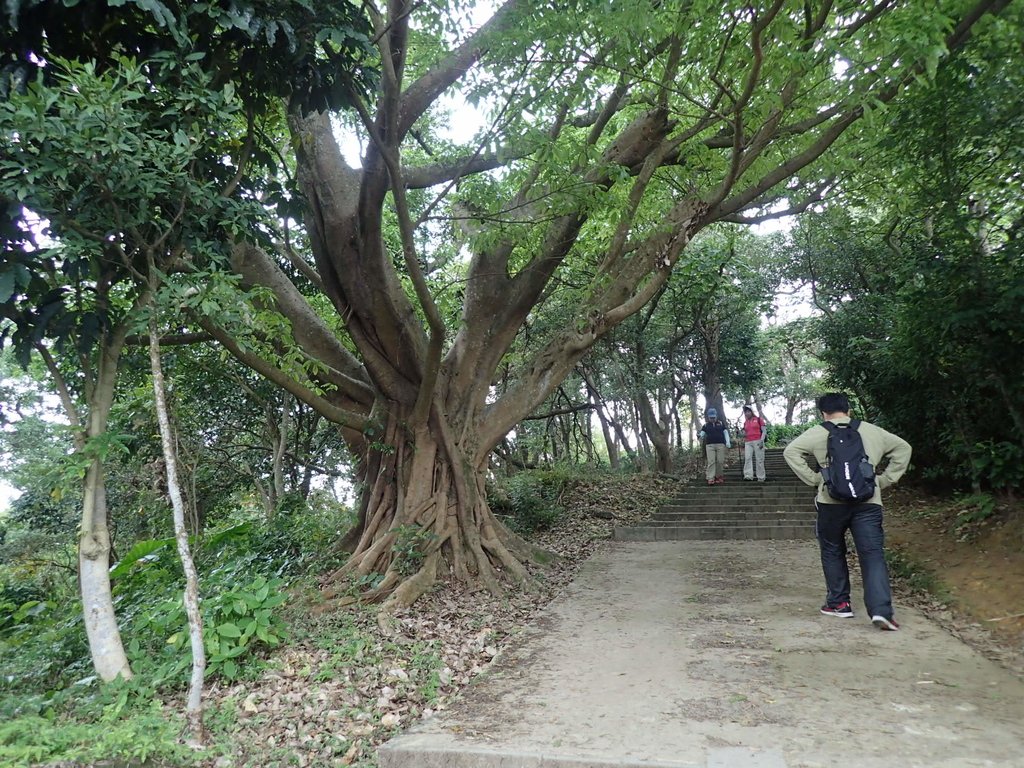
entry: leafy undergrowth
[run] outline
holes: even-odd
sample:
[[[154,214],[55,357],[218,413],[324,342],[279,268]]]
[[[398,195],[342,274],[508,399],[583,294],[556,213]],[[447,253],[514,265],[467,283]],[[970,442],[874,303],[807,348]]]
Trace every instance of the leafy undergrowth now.
[[[408,610],[382,622],[375,607],[336,608],[322,604],[312,576],[292,578],[286,590],[276,573],[318,573],[293,565],[294,553],[311,550],[292,534],[281,540],[247,529],[205,565],[203,583],[208,652],[225,657],[209,674],[205,698],[208,747],[195,753],[183,746],[183,714],[188,655],[181,631],[180,587],[171,554],[151,552],[119,580],[120,616],[137,675],[132,682],[99,685],[89,671],[77,607],[70,603],[34,617],[32,601],[9,615],[13,625],[3,627],[7,661],[0,684],[0,764],[15,766],[199,766],[203,768],[375,765],[376,746],[404,728],[447,707],[452,698],[486,667],[508,641],[572,579],[580,565],[611,536],[612,528],[647,516],[678,484],[678,478],[558,469],[539,472],[533,480],[519,476],[509,495],[509,523],[553,555],[548,564],[531,566],[535,577],[530,589],[510,588],[502,598],[447,582],[440,584]]]
[[[534,542],[560,556],[547,567],[535,569],[536,583],[532,591],[512,590],[502,599],[453,584],[443,584],[381,628],[372,608],[325,612],[297,609],[292,644],[274,657],[272,668],[255,681],[212,690],[218,714],[217,748],[224,754],[208,763],[217,766],[375,766],[375,747],[414,722],[446,708],[454,695],[487,667],[501,648],[572,579],[582,562],[610,538],[613,525],[628,524],[650,513],[678,485],[678,480],[648,475],[606,475],[572,479],[563,486],[557,500],[562,511],[552,527],[531,537]]]
[[[654,475],[591,474],[556,479],[557,492],[544,500],[559,511],[530,539],[558,556],[546,567],[536,566],[533,590],[512,589],[502,598],[444,583],[392,620],[380,623],[374,607],[335,609],[322,604],[311,584],[293,586],[285,616],[288,626],[287,643],[248,664],[235,681],[222,676],[212,681],[206,695],[209,746],[204,752],[188,752],[180,743],[183,692],[132,703],[114,688],[103,693],[102,715],[88,724],[61,723],[64,717],[35,716],[36,740],[24,734],[25,719],[0,732],[0,750],[8,745],[6,764],[62,766],[93,765],[200,766],[204,768],[299,766],[376,766],[375,747],[403,729],[448,707],[456,694],[486,668],[503,647],[573,578],[581,564],[608,540],[614,525],[633,523],[646,516],[677,487],[679,480]],[[962,580],[950,579],[952,563],[978,563],[1003,572],[1001,590],[1018,610],[1024,599],[1024,572],[1007,571],[1004,550],[992,542],[1008,541],[1014,528],[1012,510],[971,522],[977,529],[964,541],[963,512],[907,492],[892,495],[889,525],[898,604],[914,604],[988,656],[1020,672],[1021,649],[1006,632],[1013,621],[990,622],[985,619],[1002,617],[996,604],[970,607],[971,593],[962,590]],[[67,748],[47,751],[40,739]],[[118,756],[122,762],[98,761],[98,755]],[[951,560],[949,546],[965,547]],[[95,746],[85,746],[91,727]],[[66,755],[61,763],[45,755]],[[41,759],[28,759],[34,748]]]

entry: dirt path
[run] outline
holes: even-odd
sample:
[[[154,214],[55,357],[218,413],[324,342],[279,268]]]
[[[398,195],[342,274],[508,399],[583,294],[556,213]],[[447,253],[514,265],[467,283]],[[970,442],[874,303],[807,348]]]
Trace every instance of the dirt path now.
[[[381,767],[625,766],[785,768],[1021,768],[1024,739],[1024,683],[955,638],[912,606],[900,610],[904,631],[886,634],[873,628],[861,609],[853,620],[820,616],[821,579],[815,542],[683,542],[613,545],[600,550],[583,568],[575,581],[450,709],[388,744],[381,752]]]

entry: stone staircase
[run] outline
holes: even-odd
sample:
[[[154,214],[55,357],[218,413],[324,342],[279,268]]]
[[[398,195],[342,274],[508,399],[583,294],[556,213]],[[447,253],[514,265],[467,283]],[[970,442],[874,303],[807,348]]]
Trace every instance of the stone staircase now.
[[[702,477],[685,485],[677,496],[665,503],[648,519],[635,526],[614,528],[613,539],[619,541],[703,540],[722,539],[802,539],[814,537],[814,490],[799,480],[784,462],[781,449],[769,449],[765,451],[766,482],[744,481],[742,475],[742,454],[734,448],[729,450],[724,485],[708,486]]]

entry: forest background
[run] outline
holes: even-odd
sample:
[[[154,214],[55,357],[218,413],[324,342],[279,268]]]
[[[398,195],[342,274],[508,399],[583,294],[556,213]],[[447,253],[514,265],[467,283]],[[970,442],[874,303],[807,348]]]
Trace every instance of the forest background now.
[[[639,476],[655,491],[688,473],[703,407],[735,412],[745,402],[770,416],[769,445],[785,441],[814,418],[813,396],[826,388],[850,391],[860,415],[906,437],[915,447],[913,478],[957,500],[961,528],[1010,514],[1024,479],[1024,259],[1022,255],[1022,2],[589,3],[417,4],[136,2],[13,2],[4,7],[0,117],[2,477],[20,492],[0,522],[0,642],[3,646],[1,754],[28,763],[101,753],[178,760],[172,702],[194,674],[196,626],[189,632],[178,548],[196,553],[206,682],[227,687],[255,679],[321,615],[346,615],[337,666],[359,668],[363,606],[383,603],[379,624],[452,589],[465,606],[553,578],[543,531],[558,526],[568,490]],[[420,681],[435,693],[451,683],[434,645],[419,646]],[[162,442],[154,383],[165,379],[172,440]],[[459,100],[474,105],[474,130],[453,132]],[[808,297],[808,316],[791,319],[778,309],[792,295]],[[361,760],[356,734],[343,741],[337,760]],[[792,226],[772,233],[752,227],[784,217]]]

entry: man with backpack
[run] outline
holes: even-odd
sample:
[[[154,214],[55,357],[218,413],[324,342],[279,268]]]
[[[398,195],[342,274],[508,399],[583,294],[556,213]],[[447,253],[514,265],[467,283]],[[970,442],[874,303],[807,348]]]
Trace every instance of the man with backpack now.
[[[893,616],[890,580],[884,557],[883,513],[881,491],[897,482],[909,466],[912,448],[905,440],[870,423],[851,419],[849,400],[845,393],[828,393],[818,398],[816,403],[824,422],[810,428],[787,445],[783,454],[788,465],[803,482],[816,488],[816,530],[827,591],[826,601],[820,610],[823,615],[849,618],[854,616],[850,601],[850,583],[845,532],[851,530],[862,572],[865,606],[872,622],[880,629],[894,631],[900,628]],[[813,457],[821,468],[817,473],[808,463]]]

